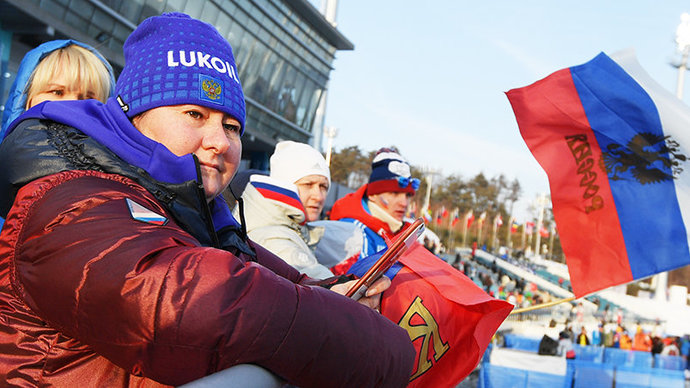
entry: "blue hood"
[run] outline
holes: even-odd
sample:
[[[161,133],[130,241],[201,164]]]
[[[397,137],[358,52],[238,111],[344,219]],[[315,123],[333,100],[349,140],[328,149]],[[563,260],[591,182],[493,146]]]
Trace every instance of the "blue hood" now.
[[[26,101],[27,97],[25,93],[26,86],[32,73],[41,60],[53,51],[60,49],[73,44],[83,47],[94,53],[104,64],[110,75],[110,88],[112,97],[115,90],[115,77],[111,66],[108,62],[97,50],[90,46],[74,40],[54,40],[42,44],[28,52],[21,61],[16,78],[9,92],[2,118],[2,127],[0,131],[0,139],[3,139],[8,127],[19,115],[25,111]]]
[[[179,184],[190,181],[200,181],[201,177],[197,177],[197,167],[193,155],[176,156],[163,145],[145,136],[134,127],[122,110],[116,98],[111,98],[104,104],[94,99],[75,101],[50,101],[42,103],[28,110],[8,126],[7,135],[24,119],[45,119],[68,125],[79,130],[107,148],[128,163],[146,171],[156,180],[168,183]],[[221,196],[213,201],[211,210],[216,231],[230,225],[238,226],[225,200]]]

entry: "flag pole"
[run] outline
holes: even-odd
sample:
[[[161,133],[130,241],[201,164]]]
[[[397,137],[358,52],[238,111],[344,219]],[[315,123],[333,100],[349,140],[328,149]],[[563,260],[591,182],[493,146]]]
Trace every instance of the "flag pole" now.
[[[544,308],[549,307],[563,303],[570,302],[579,298],[572,296],[574,297],[565,298],[537,305],[512,310],[509,315],[517,314]]]

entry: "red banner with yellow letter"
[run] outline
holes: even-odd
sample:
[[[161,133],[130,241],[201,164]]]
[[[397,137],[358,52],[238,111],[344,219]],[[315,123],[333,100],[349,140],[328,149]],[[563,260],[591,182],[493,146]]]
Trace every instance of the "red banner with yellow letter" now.
[[[381,313],[407,330],[417,352],[416,362],[410,378],[410,387],[453,387],[470,374],[479,362],[493,335],[512,309],[514,305],[492,298],[462,273],[432,254],[417,242],[400,259],[401,268],[392,279],[391,287],[382,295]]]

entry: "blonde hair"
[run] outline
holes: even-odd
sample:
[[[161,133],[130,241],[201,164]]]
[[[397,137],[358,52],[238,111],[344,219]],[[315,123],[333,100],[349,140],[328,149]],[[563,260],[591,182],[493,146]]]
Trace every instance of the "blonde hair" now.
[[[110,94],[110,74],[104,63],[92,51],[77,45],[72,45],[55,50],[41,60],[32,73],[27,84],[26,92],[26,105],[30,102],[34,96],[43,90],[57,74],[65,74],[68,86],[83,85],[85,90],[93,91],[95,99],[105,102]]]

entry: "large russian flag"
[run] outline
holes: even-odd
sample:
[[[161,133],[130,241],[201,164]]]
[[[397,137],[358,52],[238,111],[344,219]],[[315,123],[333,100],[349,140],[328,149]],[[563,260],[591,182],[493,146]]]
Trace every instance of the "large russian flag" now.
[[[632,50],[609,57],[604,52],[585,64],[558,71],[531,85],[506,92],[513,108],[521,134],[530,150],[548,175],[554,214],[568,266],[574,293],[578,297],[615,285],[621,284],[690,264],[686,223],[690,218],[690,166],[685,162],[690,154],[690,109],[648,76],[638,63]]]

